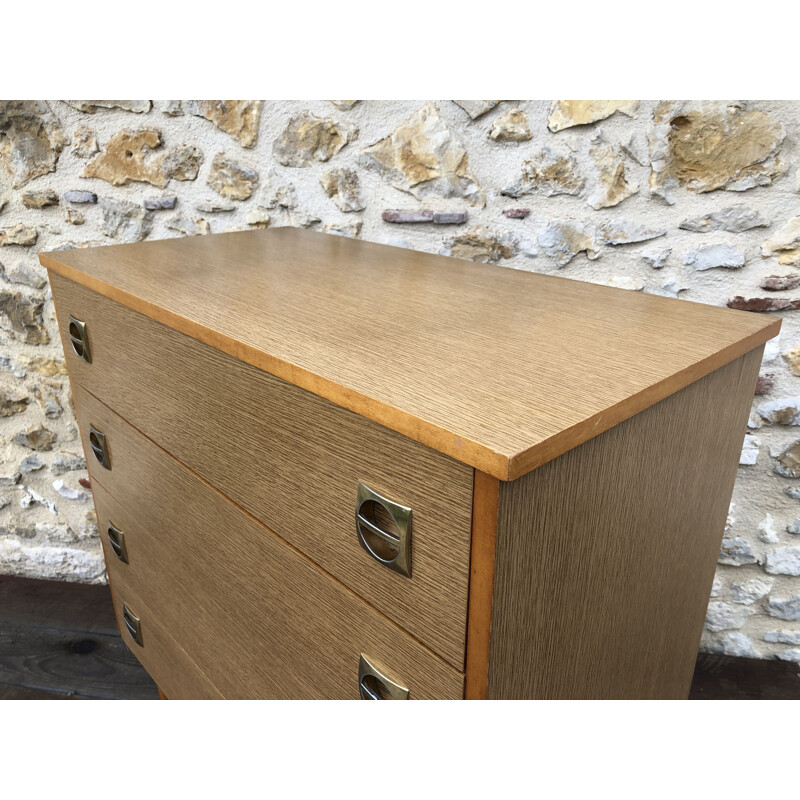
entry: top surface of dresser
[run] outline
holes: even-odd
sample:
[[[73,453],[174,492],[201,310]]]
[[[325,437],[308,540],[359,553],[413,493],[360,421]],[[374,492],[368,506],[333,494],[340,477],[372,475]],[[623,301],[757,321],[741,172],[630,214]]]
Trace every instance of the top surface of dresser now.
[[[40,254],[40,260],[49,269],[171,327],[502,480],[514,479],[628,418],[777,335],[781,320],[742,312],[288,228],[279,228]]]

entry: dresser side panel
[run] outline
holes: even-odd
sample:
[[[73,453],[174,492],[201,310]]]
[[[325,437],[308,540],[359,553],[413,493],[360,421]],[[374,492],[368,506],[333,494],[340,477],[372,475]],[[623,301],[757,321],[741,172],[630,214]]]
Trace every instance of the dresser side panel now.
[[[488,697],[498,699],[547,699],[610,698],[683,699],[687,698],[763,348],[759,347],[634,417],[500,489]]]

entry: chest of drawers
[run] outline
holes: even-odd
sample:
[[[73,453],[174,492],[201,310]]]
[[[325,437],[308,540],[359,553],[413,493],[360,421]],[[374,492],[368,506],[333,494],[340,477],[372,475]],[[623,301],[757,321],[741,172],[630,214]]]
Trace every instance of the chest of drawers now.
[[[680,698],[687,694],[763,346],[778,331],[779,321],[754,315],[285,228],[41,254],[50,276],[120,629],[128,644],[169,698],[435,699],[488,698]]]

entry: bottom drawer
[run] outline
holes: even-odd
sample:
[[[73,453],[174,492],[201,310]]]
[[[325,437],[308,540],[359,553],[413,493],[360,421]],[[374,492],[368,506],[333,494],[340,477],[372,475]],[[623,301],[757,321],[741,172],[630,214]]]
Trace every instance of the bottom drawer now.
[[[112,576],[111,587],[117,621],[123,640],[156,682],[160,690],[170,699],[225,699],[212,684],[158,621],[158,617],[126,583],[115,581]],[[126,622],[124,609],[128,609],[138,621],[130,619]],[[114,556],[105,549],[107,561]],[[134,638],[134,627],[138,627],[138,637]]]
[[[411,699],[462,699],[464,676],[194,475],[118,417],[115,423],[119,457],[131,458],[139,467],[123,498],[115,499],[102,487],[103,468],[92,468],[93,490],[111,581],[118,594],[139,597],[216,687],[228,698],[299,699],[357,699],[360,694],[359,672],[362,655],[390,680],[408,688]],[[109,523],[123,533],[126,563],[115,554],[108,539]],[[86,407],[78,411],[86,423]],[[367,688],[377,685],[367,678]]]

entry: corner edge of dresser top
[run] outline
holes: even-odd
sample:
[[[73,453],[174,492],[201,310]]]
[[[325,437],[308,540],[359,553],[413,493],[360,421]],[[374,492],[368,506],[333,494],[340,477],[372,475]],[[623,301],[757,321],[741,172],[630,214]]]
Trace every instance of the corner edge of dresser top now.
[[[781,318],[699,303],[690,304],[711,313],[740,319],[742,324],[729,328],[725,344],[699,358],[688,358],[684,368],[663,376],[639,391],[603,408],[598,404],[584,418],[540,438],[518,439],[515,446],[501,447],[489,436],[469,437],[454,420],[441,424],[430,418],[338,383],[317,366],[300,366],[248,343],[236,340],[199,321],[186,317],[147,298],[109,282],[108,273],[101,278],[80,267],[91,250],[114,251],[167,242],[172,247],[180,247],[187,239],[177,239],[74,250],[40,252],[39,260],[44,267],[66,280],[71,281],[240,360],[421,443],[475,469],[479,469],[502,481],[514,480],[636,414],[765,343],[780,332]],[[216,236],[261,233],[269,231],[244,231]],[[621,292],[626,290],[597,286],[598,290]],[[508,268],[482,264],[478,266],[504,271]],[[349,247],[358,244],[372,244],[347,240]],[[450,262],[456,260],[440,256],[431,257]],[[688,303],[684,301],[660,298],[668,302]],[[566,279],[566,284],[585,283]],[[210,237],[191,237],[202,240]]]

